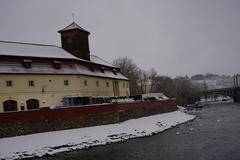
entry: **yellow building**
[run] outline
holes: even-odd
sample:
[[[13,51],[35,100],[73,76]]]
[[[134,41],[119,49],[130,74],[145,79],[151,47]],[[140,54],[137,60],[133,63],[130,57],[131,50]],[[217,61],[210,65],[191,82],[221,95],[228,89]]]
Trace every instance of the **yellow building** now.
[[[75,23],[73,23],[58,32],[61,34],[62,48],[57,46],[49,45],[12,42],[0,41],[0,112],[27,110],[36,109],[42,107],[65,106],[73,104],[81,104],[81,102],[85,96],[99,97],[114,96],[129,96],[129,81],[120,71],[120,69],[116,67],[96,56],[90,55],[88,41],[89,32],[85,30]]]

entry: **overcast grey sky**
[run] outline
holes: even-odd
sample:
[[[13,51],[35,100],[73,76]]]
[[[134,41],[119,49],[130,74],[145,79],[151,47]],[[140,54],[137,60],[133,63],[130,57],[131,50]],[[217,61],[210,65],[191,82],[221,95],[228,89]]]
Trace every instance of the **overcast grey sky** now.
[[[153,68],[159,72],[159,74],[172,76],[181,75],[192,75],[198,73],[205,73],[209,72],[214,73],[231,75],[240,71],[240,0],[0,0],[0,40],[50,44],[61,46],[60,41],[60,35],[56,32],[68,25],[72,22],[72,13],[75,13],[75,21],[82,27],[90,32],[90,52],[110,62],[117,57],[129,57],[140,67],[147,70]]]

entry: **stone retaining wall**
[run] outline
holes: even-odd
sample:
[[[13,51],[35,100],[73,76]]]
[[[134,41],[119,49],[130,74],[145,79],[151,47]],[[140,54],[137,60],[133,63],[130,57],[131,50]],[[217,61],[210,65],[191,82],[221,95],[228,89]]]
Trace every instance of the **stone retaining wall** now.
[[[89,106],[85,106],[73,107],[58,109],[43,109],[32,111],[19,112],[5,113],[0,113],[0,138],[5,137],[17,136],[22,135],[36,133],[59,130],[77,128],[93,126],[115,123],[121,122],[129,119],[152,115],[177,110],[176,104],[176,100],[168,100],[164,101],[144,102],[122,104],[112,104]]]

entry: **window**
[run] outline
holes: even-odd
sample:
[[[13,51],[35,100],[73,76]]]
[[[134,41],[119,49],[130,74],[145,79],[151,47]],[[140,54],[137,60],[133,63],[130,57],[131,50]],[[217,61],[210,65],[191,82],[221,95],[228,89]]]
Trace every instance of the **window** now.
[[[6,83],[6,84],[7,87],[11,87],[12,85],[12,81],[11,80],[7,80]]]
[[[106,87],[109,87],[109,82],[106,82]]]
[[[126,87],[128,88],[129,87],[129,83],[126,83]]]
[[[69,86],[69,80],[64,80],[64,86]]]
[[[21,111],[25,110],[25,108],[23,104],[22,106],[20,106]]]
[[[103,73],[104,73],[105,67],[100,67],[100,71]]]
[[[53,68],[57,69],[61,69],[61,61],[53,61]]]
[[[23,66],[26,68],[31,68],[32,60],[28,59],[24,59],[23,62]]]
[[[35,99],[30,99],[26,101],[27,106],[27,110],[38,109],[39,107],[39,100]]]
[[[94,72],[95,71],[95,67],[94,66],[90,64],[89,67],[90,70]]]
[[[84,80],[84,86],[87,86],[87,80]]]
[[[123,81],[123,88],[125,88],[125,83]]]
[[[4,112],[11,111],[17,111],[17,101],[12,100],[8,100],[4,102],[3,103],[3,108]]]
[[[99,81],[96,81],[96,86],[99,87]]]
[[[34,86],[34,82],[35,81],[31,80],[29,82],[28,80],[28,84],[30,87]]]
[[[68,39],[67,37],[67,43],[70,44],[71,44],[73,40],[72,39],[70,36]]]
[[[118,70],[114,69],[111,71],[115,74],[113,75],[117,75],[117,71]]]

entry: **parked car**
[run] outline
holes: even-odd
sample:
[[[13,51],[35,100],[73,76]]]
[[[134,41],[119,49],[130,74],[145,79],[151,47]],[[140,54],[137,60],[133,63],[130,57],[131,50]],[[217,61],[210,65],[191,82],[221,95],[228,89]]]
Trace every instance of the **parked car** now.
[[[223,98],[222,101],[227,101],[227,99]]]

